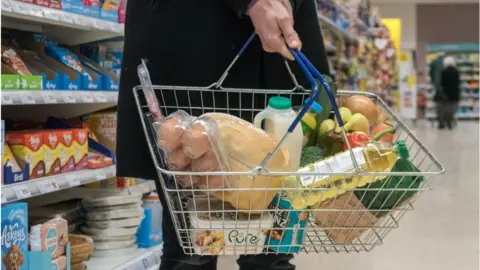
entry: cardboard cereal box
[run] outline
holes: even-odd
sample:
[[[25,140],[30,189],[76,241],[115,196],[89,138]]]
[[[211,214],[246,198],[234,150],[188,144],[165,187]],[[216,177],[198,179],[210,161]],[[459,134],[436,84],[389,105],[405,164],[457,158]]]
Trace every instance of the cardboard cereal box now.
[[[44,158],[45,160],[44,149],[44,138],[43,132],[37,131],[19,131],[15,132],[10,132],[6,133],[5,137],[6,141],[9,145],[17,161],[21,168],[24,168],[25,164],[29,163],[30,169],[30,179],[38,178],[45,176],[45,165]]]
[[[88,166],[88,130],[85,128],[76,128],[78,129],[73,129],[73,144],[74,152],[75,170],[79,170],[86,169]]]
[[[29,270],[28,255],[28,208],[27,203],[21,202],[17,203],[13,203],[3,206],[1,210],[1,240],[2,270],[8,270],[12,269],[19,270]]]
[[[64,130],[56,130],[59,140],[60,138],[58,147],[60,154],[60,159],[61,173],[70,172],[74,171],[75,163],[74,157],[73,136],[73,131],[70,129],[66,129]]]
[[[44,131],[44,143],[45,161],[45,165],[46,175],[52,175],[59,174],[61,171],[60,153],[59,146],[59,142],[60,140],[57,131],[53,130]]]

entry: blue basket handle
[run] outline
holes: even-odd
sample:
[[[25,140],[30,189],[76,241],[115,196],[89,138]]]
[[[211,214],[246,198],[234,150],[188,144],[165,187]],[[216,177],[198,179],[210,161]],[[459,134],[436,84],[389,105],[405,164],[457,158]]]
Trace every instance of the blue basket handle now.
[[[295,51],[301,59],[308,69],[313,75],[316,79],[318,79],[324,88],[328,95],[334,111],[336,117],[340,127],[344,126],[335,98],[333,95],[327,82],[323,76],[320,73],[306,57],[301,51],[297,49]],[[295,50],[291,50],[293,54],[293,52]],[[298,59],[297,62],[299,62]]]

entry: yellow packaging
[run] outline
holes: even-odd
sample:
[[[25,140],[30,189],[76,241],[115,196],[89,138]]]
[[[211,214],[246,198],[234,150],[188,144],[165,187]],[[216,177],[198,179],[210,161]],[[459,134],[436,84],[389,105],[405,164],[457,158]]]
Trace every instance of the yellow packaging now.
[[[74,153],[73,140],[73,130],[57,130],[58,137],[59,139],[59,143],[57,147],[60,153],[60,159],[61,171],[62,173],[74,171],[75,167]]]
[[[38,178],[45,176],[45,166],[44,143],[43,132],[35,131],[19,131],[17,132],[11,132],[7,133],[5,137],[6,141],[10,146],[12,152],[21,168],[24,168],[27,163],[29,164],[29,169],[30,179]]]
[[[116,141],[117,116],[116,111],[106,111],[102,112],[92,113],[87,119],[86,123],[89,129],[94,135],[97,138],[98,142],[112,151],[115,151]]]
[[[21,169],[16,160],[10,148],[7,144],[4,145],[3,160],[3,166],[11,166],[13,172],[17,172],[21,170]]]

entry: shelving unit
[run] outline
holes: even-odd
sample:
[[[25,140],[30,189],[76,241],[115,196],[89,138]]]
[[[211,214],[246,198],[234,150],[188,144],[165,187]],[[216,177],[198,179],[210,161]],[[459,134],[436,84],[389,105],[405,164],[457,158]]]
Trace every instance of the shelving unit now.
[[[64,44],[70,45],[74,45],[112,38],[124,36],[124,25],[96,18],[71,13],[59,10],[21,2],[13,0],[1,0],[2,27],[35,32],[43,33],[51,37]]]
[[[2,100],[2,105],[29,105],[64,104],[89,103],[106,103],[117,104],[118,92],[108,91],[87,91],[83,90],[77,91],[56,91],[41,90],[35,91],[13,90],[2,90],[1,94]]]
[[[143,270],[158,269],[160,265],[161,258],[163,245],[159,245],[148,249],[143,249],[139,248],[136,252],[128,256],[103,258],[93,257],[88,261],[86,263],[88,269],[100,269],[123,270]]]

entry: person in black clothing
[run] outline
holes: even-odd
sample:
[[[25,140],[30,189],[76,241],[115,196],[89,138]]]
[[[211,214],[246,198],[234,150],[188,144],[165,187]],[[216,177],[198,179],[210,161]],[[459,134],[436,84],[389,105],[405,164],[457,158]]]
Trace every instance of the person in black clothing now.
[[[458,103],[460,99],[460,77],[458,69],[455,66],[455,60],[452,56],[448,56],[443,59],[443,69],[441,74],[440,83],[440,88],[436,94],[438,120],[439,122],[439,129],[443,129],[445,125],[450,129],[454,128],[453,127],[454,118]]]
[[[169,210],[146,141],[135,102],[132,88],[140,84],[137,74],[137,67],[143,58],[147,59],[152,82],[157,85],[207,86],[218,80],[249,36],[256,30],[259,37],[255,38],[234,66],[224,84],[226,87],[264,89],[293,89],[293,84],[284,64],[281,55],[289,59],[293,59],[287,47],[300,48],[321,73],[329,75],[329,69],[313,0],[128,0],[125,29],[125,38],[118,105],[118,122],[116,159],[118,176],[154,179],[163,207],[163,228],[164,244],[160,270],[191,270],[198,269],[211,270],[216,269],[216,256],[195,256],[185,255],[179,243]],[[240,269],[296,269],[289,261],[294,255],[286,254],[273,255],[241,256],[238,262]],[[299,66],[294,62],[290,62],[292,71],[303,86],[309,86]],[[238,98],[238,94],[234,93],[227,97],[231,101]],[[200,101],[193,99],[191,106],[201,106]],[[264,104],[263,98],[257,104]],[[160,104],[167,106],[176,104]]]

